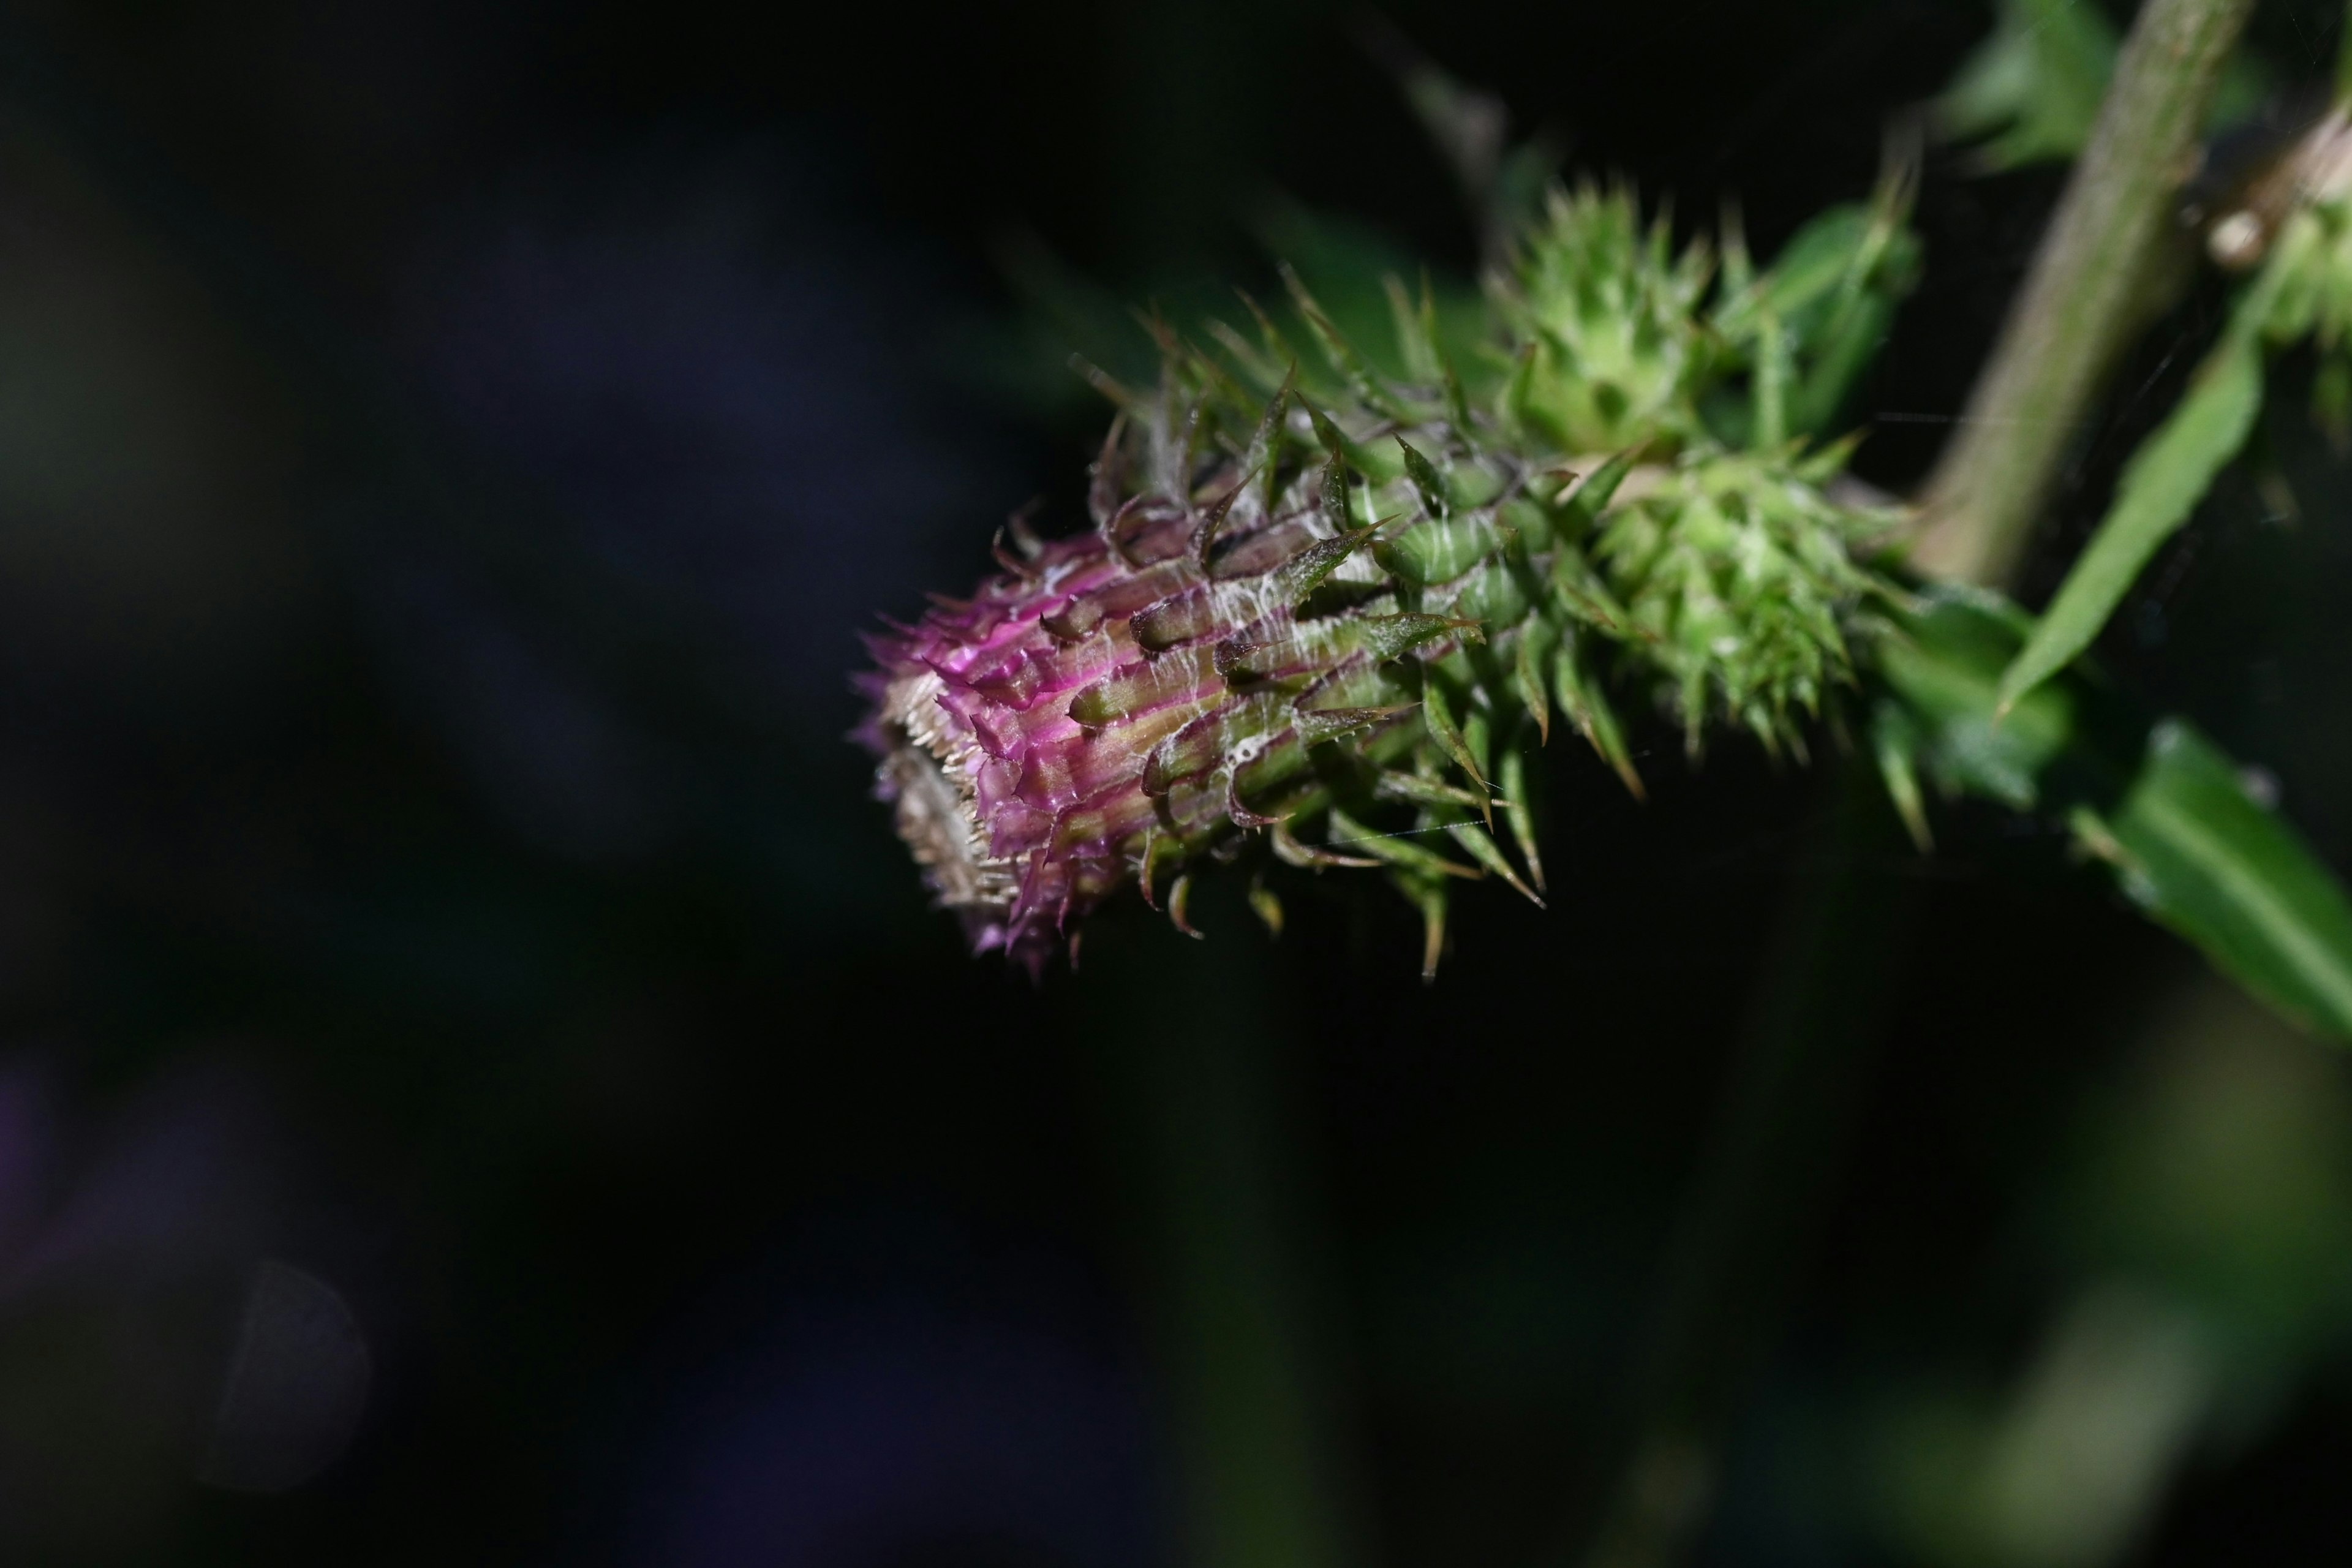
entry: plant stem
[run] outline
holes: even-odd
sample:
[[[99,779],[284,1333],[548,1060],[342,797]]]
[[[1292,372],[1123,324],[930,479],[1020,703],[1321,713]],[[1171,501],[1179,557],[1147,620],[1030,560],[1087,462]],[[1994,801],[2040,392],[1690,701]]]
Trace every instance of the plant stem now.
[[[2146,0],[2120,56],[2098,119],[1986,368],[1924,494],[1926,526],[1910,558],[1927,575],[1998,585],[2013,577],[2060,464],[2102,383],[2142,321],[2142,302],[2158,261],[2176,193],[2196,168],[2200,129],[2221,69],[2252,6],[2252,0]]]

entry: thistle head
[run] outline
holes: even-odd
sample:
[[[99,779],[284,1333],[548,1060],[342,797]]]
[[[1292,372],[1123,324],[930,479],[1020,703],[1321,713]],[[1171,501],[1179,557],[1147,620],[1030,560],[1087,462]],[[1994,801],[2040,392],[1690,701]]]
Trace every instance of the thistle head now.
[[[1698,415],[1698,397],[1724,374],[1723,333],[1703,319],[1710,268],[1703,247],[1673,253],[1663,221],[1643,226],[1629,191],[1558,195],[1495,295],[1493,349],[1510,374],[1474,395],[1441,349],[1432,301],[1390,284],[1402,381],[1375,372],[1296,277],[1285,274],[1306,353],[1255,304],[1258,341],[1213,322],[1213,357],[1156,320],[1164,372],[1149,395],[1093,374],[1121,410],[1092,473],[1089,532],[1045,543],[1015,527],[980,591],[877,641],[867,742],[881,755],[878,784],[940,901],[961,914],[975,943],[1040,967],[1079,917],[1131,882],[1184,922],[1188,869],[1206,858],[1272,858],[1298,868],[1379,868],[1423,914],[1425,974],[1443,949],[1449,888],[1490,876],[1537,900],[1544,881],[1531,820],[1538,751],[1560,716],[1639,794],[1641,785],[1611,686],[1653,693],[1691,735],[1720,721],[1800,751],[1803,723],[1850,675],[1849,630],[1880,584],[1853,554],[1887,519],[1827,499],[1844,449],[1728,446]],[[1846,323],[1866,268],[1834,276]],[[1253,900],[1275,924],[1272,893]]]

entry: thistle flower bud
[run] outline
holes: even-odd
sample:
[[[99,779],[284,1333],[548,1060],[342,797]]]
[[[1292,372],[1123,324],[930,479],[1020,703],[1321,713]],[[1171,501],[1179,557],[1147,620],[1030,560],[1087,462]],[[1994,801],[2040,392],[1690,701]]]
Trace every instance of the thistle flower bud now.
[[[1850,674],[1851,624],[1882,584],[1853,552],[1885,520],[1833,504],[1824,492],[1844,449],[1729,448],[1701,421],[1702,395],[1747,368],[1703,316],[1708,266],[1698,246],[1670,260],[1664,224],[1643,230],[1630,192],[1559,197],[1493,295],[1499,380],[1471,393],[1435,340],[1433,307],[1391,284],[1404,380],[1374,372],[1294,276],[1285,277],[1315,355],[1306,361],[1262,311],[1259,345],[1220,325],[1215,358],[1162,327],[1163,377],[1150,396],[1097,379],[1122,407],[1092,474],[1089,532],[1042,542],[1016,524],[998,541],[999,574],[874,642],[873,712],[860,737],[881,756],[877,784],[940,903],[959,912],[974,944],[1040,970],[1077,919],[1133,881],[1184,926],[1191,867],[1265,853],[1297,868],[1380,867],[1424,916],[1424,973],[1442,953],[1450,884],[1493,876],[1540,903],[1543,879],[1528,802],[1555,708],[1638,794],[1640,784],[1610,689],[1650,690],[1682,719],[1695,751],[1705,722],[1722,719],[1801,752],[1801,725]],[[1262,885],[1252,900],[1275,926],[1280,907]]]
[[[1853,676],[1843,625],[1889,586],[1853,561],[1850,551],[1888,532],[1899,519],[1892,512],[1835,506],[1805,478],[1809,470],[1833,469],[1843,453],[1832,450],[1811,465],[1790,465],[1750,453],[1706,452],[1686,456],[1651,490],[1605,517],[1596,550],[1621,587],[1633,625],[1650,641],[1665,679],[1659,694],[1683,722],[1688,750],[1696,755],[1706,723],[1715,719],[1747,728],[1769,749],[1803,751],[1801,717],[1816,716],[1825,697]]]
[[[1419,672],[1398,662],[1418,649],[1458,642],[1473,625],[1402,608],[1361,552],[1375,530],[1355,523],[1343,460],[1335,457],[1278,486],[1257,487],[1230,461],[1175,494],[1143,489],[1099,508],[1096,531],[1045,544],[1024,539],[971,602],[941,601],[916,627],[877,640],[878,708],[867,738],[885,753],[880,784],[941,901],[961,913],[978,951],[1001,948],[1035,968],[1058,942],[1065,924],[1131,879],[1151,895],[1158,867],[1213,850],[1236,828],[1276,826],[1328,790],[1308,765],[1313,749],[1344,743],[1370,757],[1416,707]],[[1097,494],[1118,497],[1129,452],[1115,436],[1098,471]],[[1279,431],[1285,397],[1268,416]]]
[[[1527,238],[1515,285],[1501,290],[1499,303],[1522,343],[1522,369],[1511,386],[1513,410],[1570,451],[1609,451],[1664,435],[1679,437],[1695,430],[1695,389],[1706,367],[1696,310],[1712,272],[1708,247],[1694,243],[1675,256],[1667,219],[1661,214],[1644,228],[1630,189],[1585,186],[1553,193],[1540,226]]]

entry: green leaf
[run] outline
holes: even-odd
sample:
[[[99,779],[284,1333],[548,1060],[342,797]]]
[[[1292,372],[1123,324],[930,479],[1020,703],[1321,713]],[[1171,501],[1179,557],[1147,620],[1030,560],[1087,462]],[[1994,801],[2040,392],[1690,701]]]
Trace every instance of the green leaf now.
[[[2072,741],[2076,728],[2075,693],[2070,682],[2045,685],[1996,721],[1997,682],[2031,629],[2032,620],[1995,595],[1939,589],[1927,597],[1920,615],[1900,617],[1903,635],[1882,645],[1876,662],[1877,674],[1904,700],[1919,723],[1919,743],[1929,769],[1946,792],[1980,794],[2022,812],[2041,805],[2041,778]]]
[[[2086,143],[2119,48],[2116,30],[2097,7],[2076,0],[2002,0],[1997,29],[1967,60],[1935,108],[1942,132],[1955,140],[1988,139],[1978,150],[1978,163],[1988,171],[2009,170],[2039,161],[2072,159]]]
[[[2352,1040],[2352,909],[2339,885],[2290,826],[2249,795],[2238,772],[2214,746],[2183,722],[2166,720],[2151,731],[2144,763],[2117,808],[2100,818],[2084,807],[2080,823],[2090,847],[2116,865],[2122,888],[2150,916],[2200,947],[2217,966],[2284,1015],[2317,1032]]]
[[[2124,472],[2116,500],[2022,651],[2001,678],[2000,707],[2005,710],[2089,647],[2156,550],[2185,522],[2220,470],[2243,447],[2262,403],[2263,361],[2259,333],[2250,329],[2252,295],[2240,307],[2229,331],[2200,367],[2187,394],[2166,422],[2142,443]]]
[[[2118,33],[2101,7],[2085,0],[2000,0],[1994,34],[1968,58],[1934,107],[1938,132],[1950,140],[1979,142],[1973,160],[1982,173],[2004,172],[2038,162],[2072,160],[2087,142],[2118,53]],[[2226,63],[2206,118],[2209,132],[2251,119],[2274,96],[2276,86],[2268,68],[2250,53],[2241,52]]]
[[[1750,409],[1718,395],[1707,410],[1709,422],[1733,445],[1774,445],[1764,405],[1777,405],[1788,436],[1817,437],[1827,432],[1888,335],[1897,303],[1916,284],[1921,267],[1920,243],[1906,225],[1916,196],[1916,163],[1899,156],[1890,161],[1869,204],[1835,206],[1810,220],[1789,240],[1760,276],[1743,276],[1745,254],[1734,219],[1725,220],[1723,286],[1711,319],[1715,328],[1751,360]]]
[[[2200,948],[2211,963],[2294,1021],[2340,1039],[2352,1040],[2352,907],[2332,873],[2289,825],[2251,796],[2228,760],[2182,721],[2153,722],[2078,668],[2037,688],[1996,723],[1997,675],[2032,632],[2032,620],[1992,594],[1939,588],[1922,595],[1915,609],[1892,613],[1898,629],[1878,647],[1874,672],[1888,694],[1908,712],[1907,732],[1899,739],[1946,790],[1978,793],[2072,826],[2084,846],[2116,868],[2125,892],[2149,915]]]

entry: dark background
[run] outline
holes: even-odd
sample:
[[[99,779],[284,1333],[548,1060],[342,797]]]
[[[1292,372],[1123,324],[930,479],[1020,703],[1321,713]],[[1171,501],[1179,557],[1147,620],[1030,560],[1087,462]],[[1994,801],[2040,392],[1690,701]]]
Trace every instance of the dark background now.
[[[1583,756],[1555,768],[1549,913],[1477,889],[1438,984],[1420,985],[1413,917],[1379,886],[1296,880],[1278,944],[1213,883],[1197,945],[1122,906],[1041,987],[964,952],[924,896],[850,743],[858,631],[973,580],[996,521],[1033,495],[1067,529],[1102,417],[1007,281],[1006,258],[1045,255],[1120,299],[1267,278],[1266,216],[1299,202],[1464,274],[1474,238],[1444,171],[1345,7],[1293,0],[949,8],[116,2],[0,11],[0,1558],[30,1563],[1024,1564],[1561,1562],[1596,1526],[1654,1378],[1668,1242],[1813,892],[1860,860],[1864,913],[1831,969],[1853,1018],[1821,1147],[1794,1153],[1776,1242],[1701,1325],[1703,1430],[1724,1438],[1703,1556],[1732,1563],[2328,1560],[2352,1539],[2341,1479],[2352,1456],[2352,1107],[2342,1062],[2231,1000],[2040,826],[1954,807],[1931,860],[1833,818],[1829,782],[1727,743],[1690,771],[1664,727],[1643,736],[1646,806]],[[1388,7],[1402,33],[1567,149],[1705,219],[1736,194],[1759,251],[1873,180],[1884,128],[1944,84],[1990,16],[1942,0]],[[2110,668],[2262,766],[2324,855],[2352,866],[2352,558],[2335,462],[2283,397],[2273,437],[2302,519],[2231,480],[2109,638]],[[2061,183],[2049,170],[1983,177],[1934,152],[1918,215],[1928,269],[1865,396],[1862,473],[1898,490],[1925,472]],[[2166,1433],[2095,1548],[1969,1479],[2109,1408]],[[2207,283],[2144,346],[2072,472],[2037,593],[2186,369],[2223,295]],[[2335,10],[2266,5],[2256,40],[2282,82],[2325,77]]]

